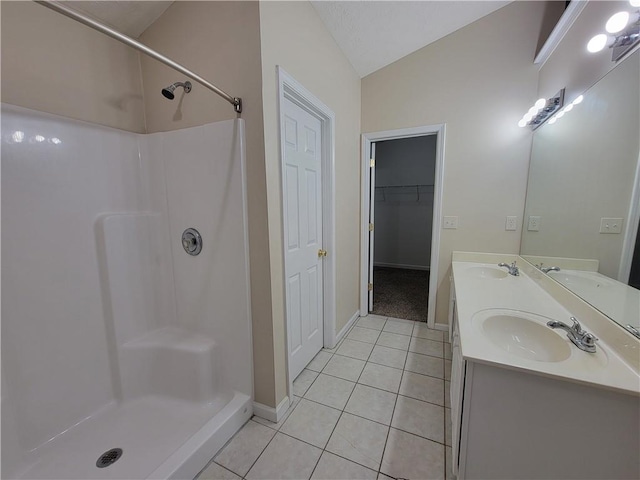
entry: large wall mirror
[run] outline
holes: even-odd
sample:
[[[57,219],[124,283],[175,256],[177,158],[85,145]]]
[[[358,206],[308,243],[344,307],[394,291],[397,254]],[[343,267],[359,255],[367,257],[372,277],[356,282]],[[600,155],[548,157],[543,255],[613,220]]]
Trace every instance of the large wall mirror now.
[[[552,124],[545,124],[534,133],[521,244],[521,255],[535,265],[545,268],[559,266],[561,271],[548,271],[550,275],[627,329],[640,328],[640,240],[636,238],[640,209],[634,196],[638,181],[637,175],[640,158],[640,51],[636,51],[585,92],[583,101]]]

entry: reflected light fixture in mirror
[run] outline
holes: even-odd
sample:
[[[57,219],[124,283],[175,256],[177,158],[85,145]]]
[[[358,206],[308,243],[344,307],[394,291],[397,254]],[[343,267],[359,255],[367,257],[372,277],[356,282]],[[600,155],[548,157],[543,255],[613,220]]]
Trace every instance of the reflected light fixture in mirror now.
[[[564,102],[564,93],[565,89],[563,89],[551,98],[547,100],[543,98],[538,99],[532,107],[527,112],[518,123],[519,127],[531,126],[532,130],[535,130],[543,124],[563,106]]]

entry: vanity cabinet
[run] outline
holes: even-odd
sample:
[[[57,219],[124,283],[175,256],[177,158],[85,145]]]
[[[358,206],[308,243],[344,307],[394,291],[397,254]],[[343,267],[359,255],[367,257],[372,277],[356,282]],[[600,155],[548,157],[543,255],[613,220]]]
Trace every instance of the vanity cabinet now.
[[[457,313],[454,308],[451,339],[452,345],[451,397],[453,473],[460,479],[640,479],[640,404],[637,396],[552,378],[523,371],[464,359],[462,352]]]

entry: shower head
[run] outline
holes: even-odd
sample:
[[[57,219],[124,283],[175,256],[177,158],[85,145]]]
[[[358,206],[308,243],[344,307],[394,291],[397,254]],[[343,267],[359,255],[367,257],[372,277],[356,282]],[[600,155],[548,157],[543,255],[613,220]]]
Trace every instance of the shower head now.
[[[181,82],[176,82],[166,88],[162,89],[162,93],[167,99],[172,100],[175,98],[174,92],[177,87],[183,87],[186,94],[191,91],[192,86],[191,82],[187,81],[183,83]]]

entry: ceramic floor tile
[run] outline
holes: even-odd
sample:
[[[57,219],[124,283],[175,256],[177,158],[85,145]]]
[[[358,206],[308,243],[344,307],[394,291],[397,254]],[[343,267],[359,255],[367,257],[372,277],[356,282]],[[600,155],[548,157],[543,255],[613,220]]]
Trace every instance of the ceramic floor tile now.
[[[438,330],[431,329],[427,327],[426,323],[416,323],[413,332],[413,336],[415,337],[437,341],[443,341],[445,334],[445,332]]]
[[[253,421],[249,421],[232,439],[221,451],[215,458],[215,462],[241,476],[245,476],[253,464],[276,433],[276,431]]]
[[[411,342],[409,348],[410,353],[411,352],[428,355],[441,358],[443,357],[443,342],[436,341],[414,337],[411,337]]]
[[[239,476],[219,465],[213,462],[211,462],[196,478],[195,480],[242,480]]]
[[[367,360],[374,346],[373,344],[357,341],[349,339],[345,339],[339,348],[337,349],[336,353],[340,355],[346,356],[363,360]]]
[[[289,407],[283,416],[283,417],[279,422],[275,423],[257,416],[255,414],[251,419],[261,424],[276,430],[280,429],[288,417],[292,412],[301,398],[294,395],[293,398],[294,398]]]
[[[326,480],[375,480],[377,475],[376,471],[370,469],[362,466],[338,456],[326,451],[324,451],[312,476],[311,479]]]
[[[407,336],[403,335],[396,334],[388,332],[382,332],[377,340],[377,344],[388,347],[404,350],[408,350],[411,338]]]
[[[389,427],[380,424],[369,420],[352,415],[344,412],[330,439],[326,449],[331,452],[377,471],[381,460]]]
[[[444,363],[444,376],[445,380],[450,381],[451,379],[451,368],[452,362],[449,360],[445,360]]]
[[[375,345],[367,361],[399,369],[403,369],[407,355],[406,351],[379,345]]]
[[[345,408],[345,412],[351,413],[386,425],[390,425],[397,396],[393,393],[359,384],[355,388]]]
[[[365,366],[365,361],[349,357],[347,357],[336,354],[327,364],[323,371],[324,374],[330,375],[356,382]]]
[[[399,394],[409,397],[442,406],[444,406],[444,380],[411,372],[404,372],[399,390]]]
[[[349,339],[368,343],[375,344],[378,337],[380,333],[376,330],[355,326],[350,332],[347,337]]]
[[[395,480],[388,476],[382,473],[378,473],[378,475],[377,480]]]
[[[380,468],[381,472],[395,478],[418,480],[424,479],[435,480],[444,479],[445,458],[445,446],[404,432],[391,428],[387,442],[382,463]]]
[[[449,381],[445,381],[445,407],[450,408],[451,408],[450,392],[451,386],[451,382]]]
[[[329,352],[321,350],[314,358],[306,367],[306,369],[311,370],[317,372],[321,372],[322,370],[329,361],[333,355]]]
[[[323,374],[320,374],[314,383],[305,395],[305,398],[341,410],[343,410],[354,387],[355,383]]]
[[[450,446],[452,446],[452,430],[451,409],[446,407],[445,412],[445,445]]]
[[[289,417],[280,430],[281,432],[321,448],[324,448],[340,416],[340,411],[308,400],[302,399],[296,409]]]
[[[365,317],[360,317],[356,325],[360,327],[373,329],[380,331],[382,330],[386,321],[386,317],[381,317],[373,315],[369,315]]]
[[[398,392],[402,374],[402,370],[396,369],[389,367],[368,362],[365,367],[358,381],[358,383],[385,390],[395,393]]]
[[[444,407],[437,406],[429,403],[402,396],[399,396],[394,413],[391,426],[429,439],[444,444]]]
[[[432,376],[438,378],[443,378],[444,374],[444,359],[418,354],[409,352],[407,358],[405,368],[406,371]]]
[[[397,320],[388,319],[383,329],[384,332],[387,332],[399,334],[411,336],[414,327],[413,322],[409,323],[405,322],[401,322]]]
[[[315,380],[319,373],[306,369],[304,369],[294,381],[293,384],[293,389],[294,395],[301,397],[305,394],[308,389]]]
[[[279,479],[293,479],[310,478],[313,471],[323,450],[278,432],[274,438],[250,470],[246,477],[248,480]]]

